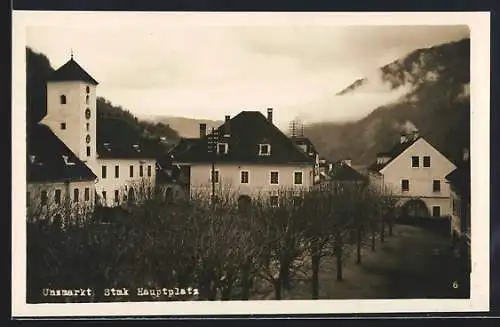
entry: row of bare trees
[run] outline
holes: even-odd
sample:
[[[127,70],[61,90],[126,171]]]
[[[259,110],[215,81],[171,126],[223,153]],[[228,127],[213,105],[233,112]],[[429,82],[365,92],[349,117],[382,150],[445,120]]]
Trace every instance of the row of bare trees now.
[[[383,243],[386,227],[392,233],[395,202],[393,197],[366,186],[333,183],[321,185],[307,192],[283,189],[277,192],[278,201],[270,201],[269,196],[255,196],[250,203],[242,203],[233,192],[219,190],[216,202],[201,194],[193,195],[191,199],[166,203],[161,195],[154,196],[135,206],[129,206],[127,210],[111,210],[108,214],[118,215],[110,224],[100,224],[91,219],[86,220],[85,225],[69,225],[63,230],[55,226],[38,224],[36,219],[29,219],[28,228],[28,296],[33,301],[41,301],[37,296],[43,287],[71,288],[88,287],[96,289],[127,287],[133,291],[137,288],[196,287],[199,291],[199,299],[213,300],[250,299],[256,282],[264,281],[271,285],[276,299],[283,299],[283,291],[292,289],[295,275],[302,270],[310,268],[311,298],[318,299],[320,289],[319,276],[322,260],[325,256],[336,257],[336,279],[342,279],[346,253],[351,249],[356,249],[356,263],[362,263],[362,248],[368,238],[374,252],[377,236]],[[104,301],[97,292],[94,301]],[[122,300],[137,300],[132,296]]]

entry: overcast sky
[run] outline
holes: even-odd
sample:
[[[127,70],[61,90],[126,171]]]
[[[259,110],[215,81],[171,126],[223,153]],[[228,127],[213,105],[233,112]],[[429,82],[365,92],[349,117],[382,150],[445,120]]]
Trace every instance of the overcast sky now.
[[[140,117],[146,115],[164,115],[223,120],[225,114],[233,116],[242,110],[263,110],[273,106],[277,122],[283,126],[291,119],[299,116],[306,122],[324,120],[336,121],[361,118],[379,105],[391,100],[406,90],[390,93],[377,87],[370,93],[357,97],[340,99],[334,94],[358,78],[365,76],[374,76],[377,68],[416,49],[461,39],[470,35],[467,26],[347,26],[294,24],[293,18],[277,26],[263,24],[235,25],[172,24],[166,15],[124,15],[120,13],[110,13],[105,15],[88,15],[71,19],[72,25],[59,21],[27,28],[26,44],[36,51],[47,55],[53,67],[57,69],[68,60],[72,48],[75,60],[99,82],[98,94],[123,107]]]

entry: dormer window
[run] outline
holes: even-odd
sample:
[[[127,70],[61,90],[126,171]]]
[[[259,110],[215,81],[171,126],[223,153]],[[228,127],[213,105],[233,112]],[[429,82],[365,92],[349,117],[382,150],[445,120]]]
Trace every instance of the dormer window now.
[[[220,154],[227,154],[228,152],[228,144],[226,143],[218,143],[217,146],[217,153]]]
[[[109,143],[104,143],[103,146],[106,151],[111,151],[111,144]]]
[[[262,156],[269,156],[271,153],[271,148],[270,144],[259,144],[259,155]]]
[[[141,150],[139,144],[133,144],[133,149],[137,152],[141,152]]]
[[[36,160],[36,156],[34,155],[29,155],[29,160],[31,164],[34,164]]]

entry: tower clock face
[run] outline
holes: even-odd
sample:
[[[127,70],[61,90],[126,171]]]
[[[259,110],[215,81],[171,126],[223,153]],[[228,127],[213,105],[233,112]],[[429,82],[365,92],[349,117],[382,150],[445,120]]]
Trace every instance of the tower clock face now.
[[[87,135],[86,138],[86,143],[90,143],[91,139],[90,135]]]
[[[85,115],[86,119],[90,119],[91,115],[91,112],[89,108],[87,108],[85,112]]]

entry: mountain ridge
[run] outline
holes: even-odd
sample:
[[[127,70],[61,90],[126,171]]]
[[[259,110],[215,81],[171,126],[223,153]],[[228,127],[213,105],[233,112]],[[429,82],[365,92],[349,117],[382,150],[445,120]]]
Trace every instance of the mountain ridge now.
[[[344,123],[327,122],[312,124],[305,127],[304,134],[311,139],[322,156],[331,160],[338,160],[349,156],[355,164],[368,165],[374,160],[377,152],[383,152],[399,139],[399,130],[406,121],[412,122],[419,130],[421,135],[453,161],[460,160],[462,148],[470,146],[470,102],[469,93],[470,71],[470,39],[466,38],[461,40],[416,50],[401,58],[379,68],[382,79],[393,89],[411,84],[411,90],[394,103],[375,108],[370,114],[356,121]],[[354,94],[370,81],[366,77],[357,80],[338,92],[339,96]]]

